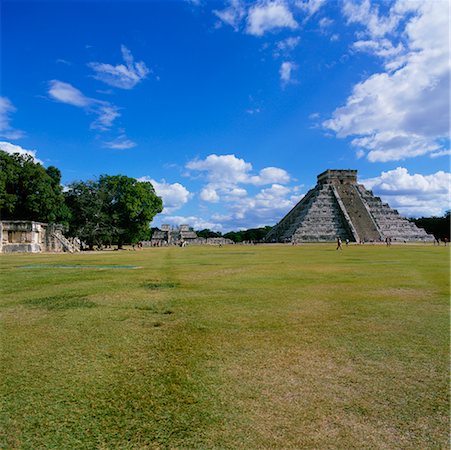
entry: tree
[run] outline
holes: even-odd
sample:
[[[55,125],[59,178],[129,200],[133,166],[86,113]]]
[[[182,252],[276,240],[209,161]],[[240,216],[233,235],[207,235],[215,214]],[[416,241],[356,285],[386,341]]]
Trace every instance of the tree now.
[[[88,245],[91,250],[96,245],[100,245],[112,242],[112,235],[108,217],[103,204],[101,196],[99,194],[99,184],[95,181],[85,181],[87,182],[78,181],[69,185],[65,195],[66,203],[71,212],[71,217],[68,234],[71,236],[76,236]]]
[[[202,229],[204,230],[196,231],[196,233],[198,237],[207,238],[215,238],[220,237],[222,236],[221,232],[215,232],[209,229]]]
[[[450,239],[450,211],[448,210],[443,217],[423,217],[415,219],[409,219],[413,222],[419,227],[425,229],[426,232],[433,235],[437,239]]]
[[[249,241],[258,242],[263,240],[267,233],[271,230],[272,226],[266,226],[264,227],[245,230],[241,230],[237,232],[233,231],[224,234],[224,238],[228,238],[237,243],[245,241]]]
[[[0,150],[0,215],[1,219],[18,220],[29,220],[52,223],[67,223],[69,216],[69,211],[65,204],[61,181],[61,172],[55,167],[51,166],[46,169],[40,164],[35,162],[30,155],[10,154]]]
[[[76,182],[71,184],[65,195],[67,204],[72,212],[72,218],[69,231],[70,235],[79,237],[90,246],[115,243],[121,248],[125,243],[135,243],[148,237],[149,225],[155,215],[162,211],[162,199],[157,196],[151,183],[145,182],[140,182],[135,179],[120,175],[116,176],[102,175],[98,181]]]

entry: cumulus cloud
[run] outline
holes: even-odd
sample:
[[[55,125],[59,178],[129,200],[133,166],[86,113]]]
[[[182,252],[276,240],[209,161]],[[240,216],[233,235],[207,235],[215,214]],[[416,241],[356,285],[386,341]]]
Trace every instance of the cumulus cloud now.
[[[370,2],[370,0],[366,0],[357,2],[354,0],[345,0],[343,3],[343,12],[348,24],[355,23],[363,25],[371,37],[381,37],[395,30],[401,18],[397,8],[393,8],[392,13],[387,16],[381,16],[379,13],[379,9],[378,5]]]
[[[437,172],[429,175],[415,174],[410,174],[406,168],[398,167],[396,169],[385,172],[382,172],[380,176],[360,181],[367,189],[372,189],[375,195],[378,195],[392,207],[397,209],[402,215],[409,216],[420,216],[441,215],[449,208],[451,196],[451,173],[442,171]]]
[[[259,185],[268,185],[274,183],[287,183],[290,181],[290,177],[288,173],[283,169],[275,167],[268,167],[261,170],[257,176],[252,176],[248,179],[250,184]]]
[[[246,196],[236,199],[227,206],[227,214],[216,214],[212,216],[213,220],[221,221],[225,230],[230,230],[242,229],[254,227],[260,227],[277,223],[302,197],[299,192],[299,187],[289,187],[278,184],[274,184],[269,187],[261,189],[255,196]]]
[[[281,65],[279,71],[280,79],[283,85],[284,85],[295,82],[294,78],[293,77],[293,72],[297,69],[297,65],[290,61],[284,61]]]
[[[24,136],[24,133],[21,131],[13,128],[10,123],[10,115],[16,111],[16,109],[10,100],[6,97],[0,97],[0,136],[9,139],[18,139]]]
[[[202,201],[212,204],[220,203],[225,210],[225,214],[216,213],[211,217],[215,221],[222,221],[225,230],[251,227],[275,223],[294,205],[299,197],[299,188],[284,186],[292,180],[288,173],[283,169],[275,167],[267,167],[262,169],[257,173],[253,172],[252,164],[234,155],[219,155],[211,154],[204,159],[191,161],[186,166],[191,172],[200,172],[207,182],[200,191],[200,197]],[[263,186],[256,194],[250,194],[246,186],[252,187]]]
[[[142,177],[137,180],[139,181],[150,182],[153,186],[157,195],[162,197],[164,209],[162,214],[170,214],[184,206],[193,196],[181,183],[167,183],[164,179],[159,182],[149,177]],[[188,222],[180,222],[184,224]]]
[[[216,231],[223,231],[223,227],[222,223],[212,221],[208,220],[195,216],[167,216],[163,218],[164,222],[173,225],[189,224],[193,229],[197,230],[208,229]]]
[[[108,64],[96,62],[92,62],[87,65],[95,72],[94,78],[111,86],[123,89],[131,89],[147,77],[150,71],[143,61],[135,62],[133,57],[129,49],[122,44],[121,49],[122,56],[125,64],[119,64],[115,66]]]
[[[248,34],[259,36],[263,36],[266,32],[278,30],[283,28],[296,29],[298,25],[287,5],[282,1],[277,0],[275,1],[259,2],[250,8],[248,12],[246,30]]]
[[[57,80],[51,80],[49,83],[49,87],[48,94],[53,100],[81,108],[88,113],[96,115],[97,117],[91,124],[91,128],[103,131],[109,130],[112,126],[115,119],[120,117],[119,108],[109,102],[92,98],[86,96],[79,90],[70,84]]]
[[[32,150],[26,149],[18,145],[12,144],[8,142],[2,141],[4,142],[0,142],[0,150],[1,150],[9,154],[13,154],[17,153],[21,155],[27,155],[32,157],[34,161],[34,162],[42,164],[44,163],[41,160],[36,157],[36,150]]]
[[[211,154],[203,160],[198,159],[188,162],[186,168],[192,171],[197,171],[203,173],[208,183],[203,188],[200,195],[201,199],[208,202],[218,202],[220,199],[240,197],[247,194],[243,188],[239,188],[239,184],[260,185],[267,185],[273,183],[287,183],[291,180],[289,175],[284,169],[273,167],[268,167],[263,169],[256,175],[252,175],[252,164],[232,154],[226,155],[221,155]]]
[[[373,74],[363,81],[355,85],[345,104],[334,111],[331,118],[322,123],[325,128],[334,131],[339,138],[354,136],[352,144],[365,153],[370,161],[383,161],[399,160],[444,150],[443,139],[449,138],[449,75],[450,71],[448,33],[442,31],[449,29],[448,3],[440,1],[422,2],[407,2],[400,0],[393,5],[387,16],[381,16],[375,6],[366,1],[357,4],[350,1],[345,2],[344,12],[349,22],[363,24],[367,39],[360,39],[354,43],[354,49],[366,51],[384,59],[384,71]],[[405,44],[394,41],[402,35]],[[405,27],[400,31],[396,31],[403,23]]]

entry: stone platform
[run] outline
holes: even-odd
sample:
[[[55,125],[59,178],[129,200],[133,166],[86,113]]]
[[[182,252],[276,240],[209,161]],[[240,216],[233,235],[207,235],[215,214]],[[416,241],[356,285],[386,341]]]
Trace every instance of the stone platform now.
[[[266,242],[324,242],[336,240],[338,236],[343,240],[347,239],[352,242],[383,242],[388,238],[394,241],[408,242],[415,241],[431,242],[435,239],[413,223],[400,216],[398,212],[385,203],[362,185],[357,183],[357,170],[327,170],[317,176],[317,185],[307,193],[301,201],[266,235]]]

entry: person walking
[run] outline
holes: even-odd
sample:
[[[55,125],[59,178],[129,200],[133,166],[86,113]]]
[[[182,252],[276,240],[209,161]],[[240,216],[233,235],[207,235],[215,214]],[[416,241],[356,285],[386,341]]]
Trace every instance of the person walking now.
[[[342,250],[342,242],[340,237],[337,237],[337,246],[336,250]]]

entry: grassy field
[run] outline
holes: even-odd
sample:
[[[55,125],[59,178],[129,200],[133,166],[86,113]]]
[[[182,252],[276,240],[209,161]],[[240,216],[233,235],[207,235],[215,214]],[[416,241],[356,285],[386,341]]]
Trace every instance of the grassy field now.
[[[351,246],[338,253],[332,245],[246,246],[167,248],[86,254],[0,255],[0,381],[1,385],[0,448],[110,449],[115,448],[278,449],[301,448],[409,448],[413,449],[448,448],[449,402],[449,248],[430,246]],[[139,268],[94,268],[98,266],[135,266]]]

